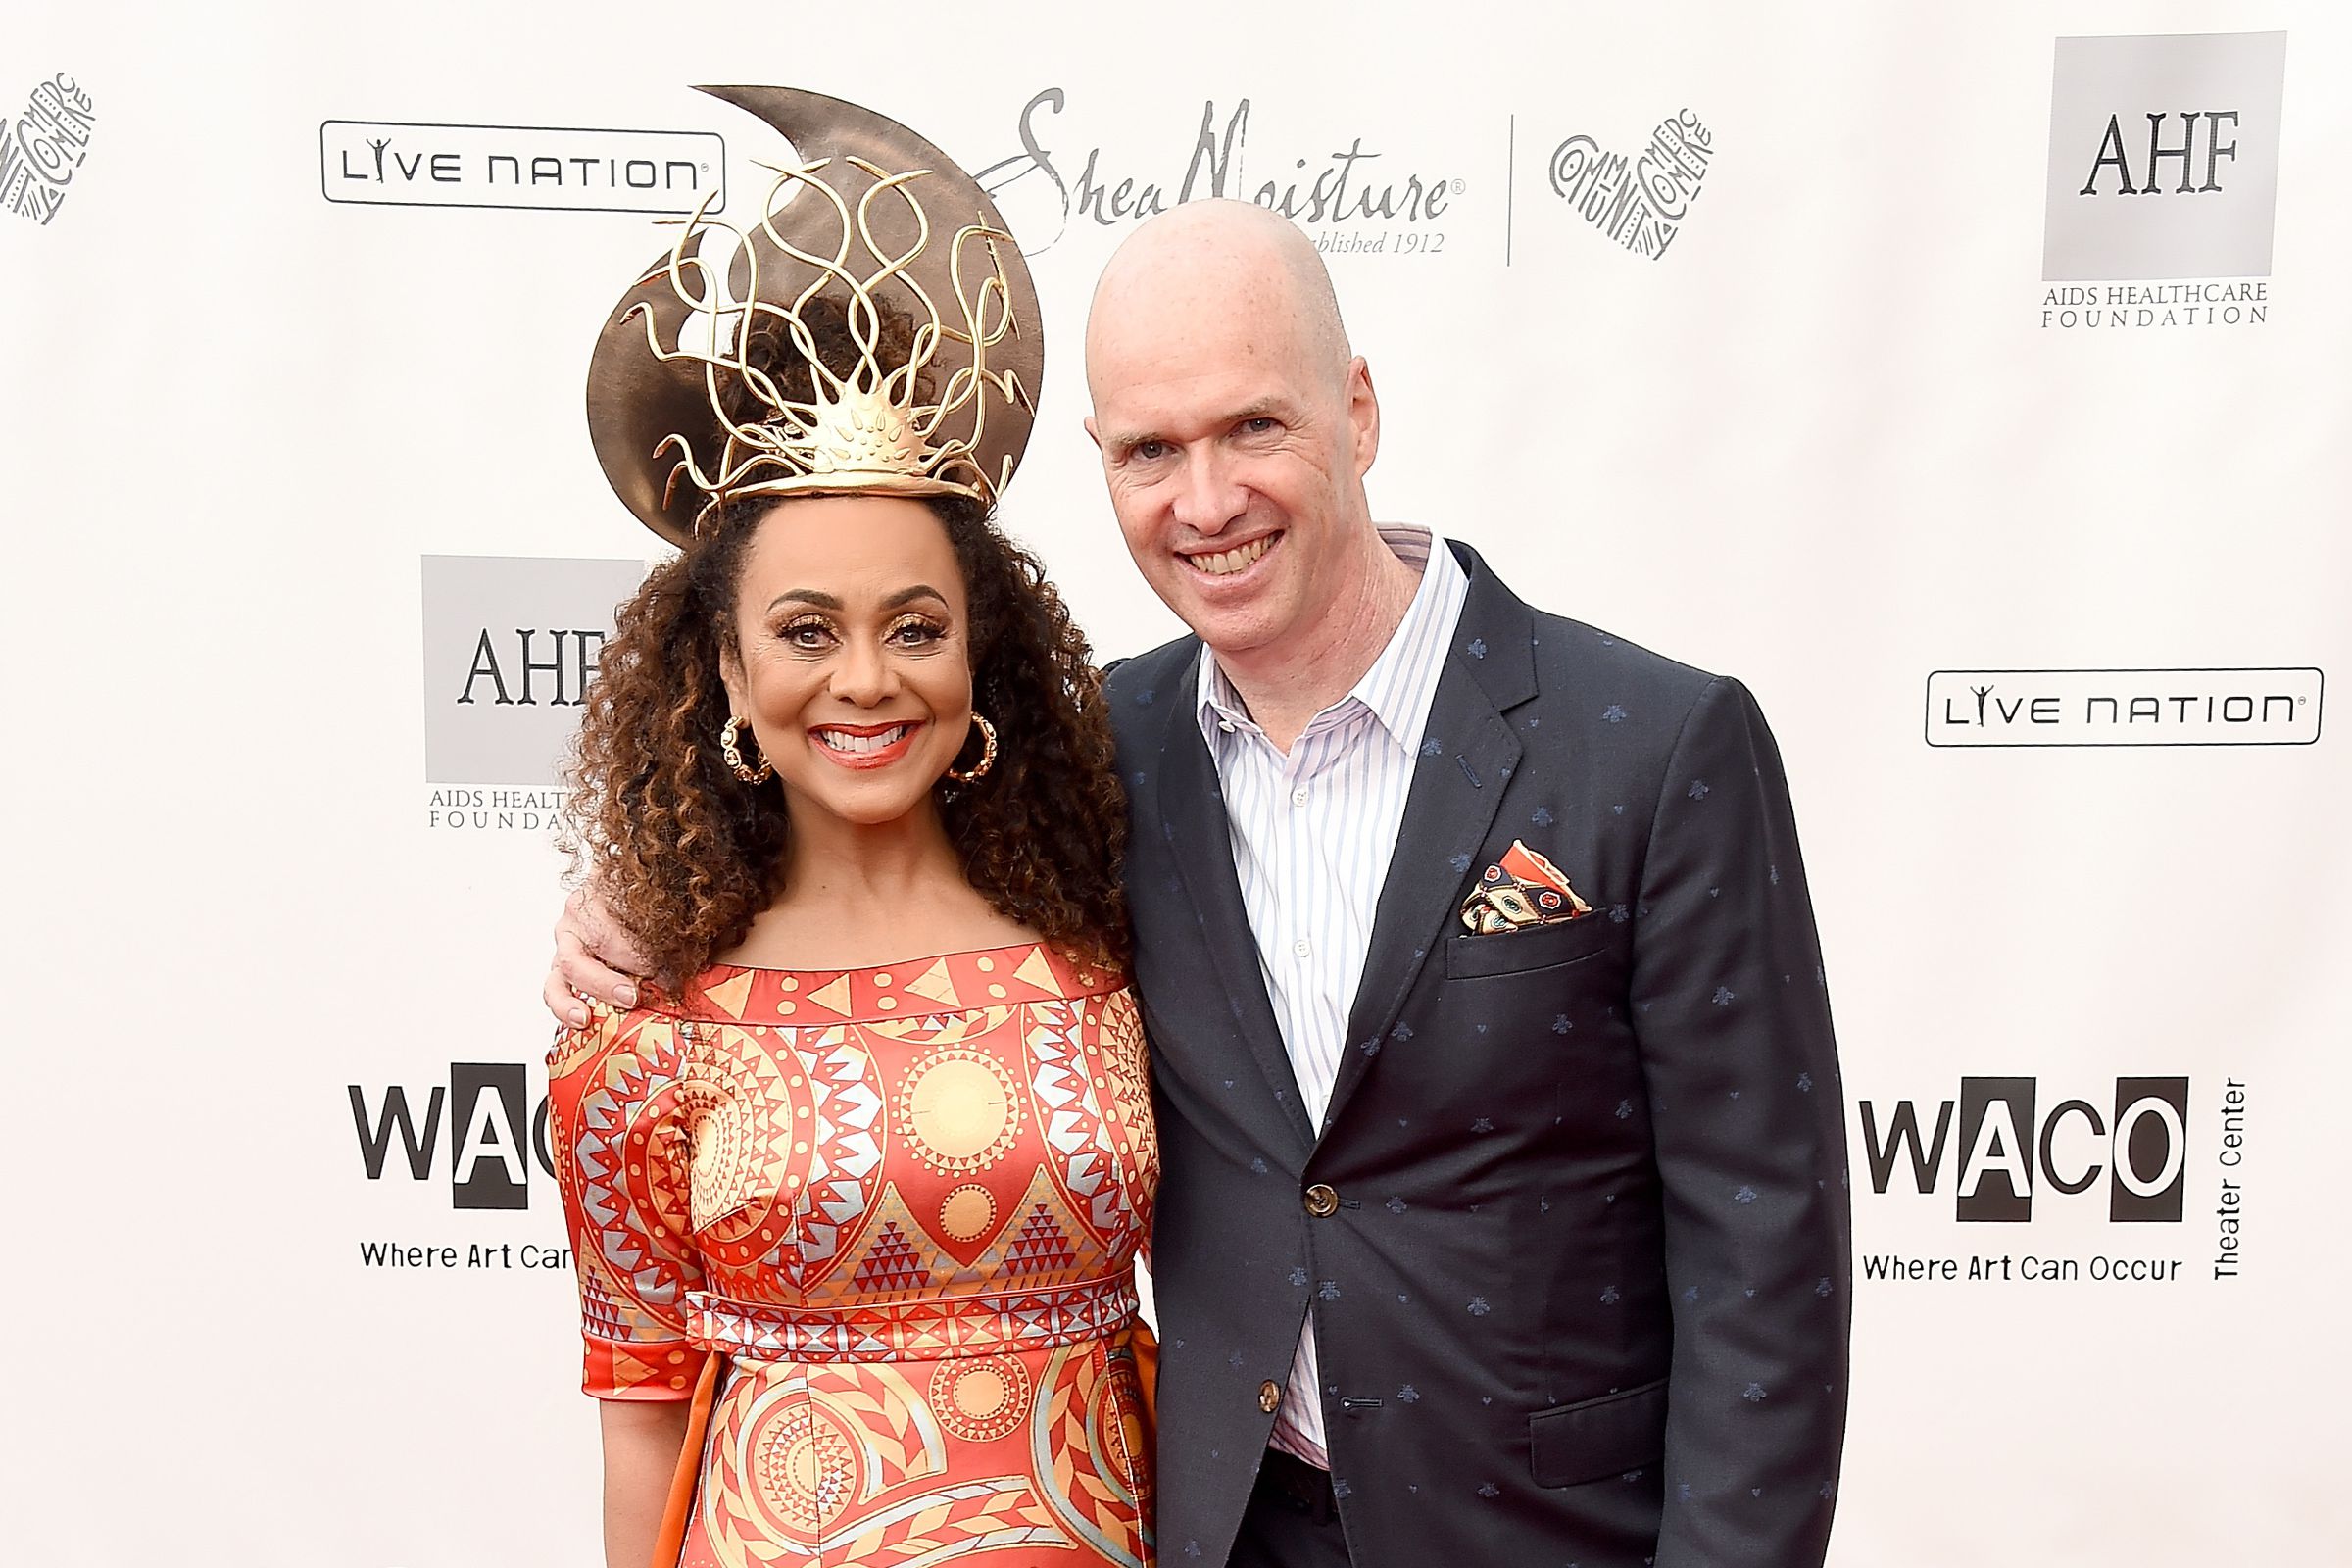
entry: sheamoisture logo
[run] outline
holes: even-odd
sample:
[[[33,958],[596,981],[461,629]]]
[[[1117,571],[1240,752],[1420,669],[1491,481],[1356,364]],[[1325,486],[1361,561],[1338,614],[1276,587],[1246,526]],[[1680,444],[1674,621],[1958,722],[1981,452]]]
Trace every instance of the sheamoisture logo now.
[[[1004,206],[1019,200],[1024,217],[1044,207],[1054,216],[1013,221],[1033,256],[1049,249],[1081,220],[1105,228],[1149,219],[1188,200],[1221,197],[1248,200],[1280,213],[1314,233],[1319,249],[1347,253],[1434,254],[1445,246],[1444,219],[1466,181],[1438,169],[1408,166],[1395,156],[1366,146],[1361,134],[1303,154],[1293,147],[1251,164],[1251,101],[1244,97],[1223,113],[1213,100],[1205,101],[1189,144],[1173,136],[1162,144],[1162,161],[1137,172],[1120,169],[1099,144],[1077,156],[1051,139],[1068,99],[1061,87],[1040,90],[1021,110],[1016,129],[1021,151],[979,170],[977,179]]]

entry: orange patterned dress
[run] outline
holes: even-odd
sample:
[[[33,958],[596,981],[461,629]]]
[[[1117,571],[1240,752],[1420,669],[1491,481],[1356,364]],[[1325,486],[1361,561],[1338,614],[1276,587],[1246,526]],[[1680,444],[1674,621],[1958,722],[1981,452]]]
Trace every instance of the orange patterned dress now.
[[[687,1568],[925,1568],[930,1565],[1150,1564],[1152,1498],[1142,1380],[1152,1348],[1136,1314],[1132,1262],[1149,1230],[1157,1157],[1142,1029],[1125,984],[1032,944],[841,972],[714,967],[686,1005],[597,1011],[587,1027],[563,1034],[550,1056],[552,1134],[581,1287],[586,1393],[603,1399],[696,1400],[699,1463],[681,1476],[662,1555]]]

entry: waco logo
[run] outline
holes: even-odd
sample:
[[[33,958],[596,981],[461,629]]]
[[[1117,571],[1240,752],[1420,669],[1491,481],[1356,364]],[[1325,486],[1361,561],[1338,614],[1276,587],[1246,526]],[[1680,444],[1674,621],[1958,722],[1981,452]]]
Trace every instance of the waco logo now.
[[[457,1209],[526,1209],[531,1164],[552,1178],[547,1101],[543,1093],[531,1105],[523,1064],[452,1062],[447,1085],[433,1085],[421,1101],[403,1086],[380,1087],[371,1105],[365,1086],[348,1085],[349,1103],[365,1171],[368,1181],[381,1181],[391,1166],[395,1141],[411,1180],[422,1181],[432,1178],[438,1149],[446,1140],[452,1206]]]
[[[1939,1193],[1948,1179],[1955,1194],[1955,1220],[1966,1223],[2020,1223],[2032,1220],[2037,1190],[2073,1199],[2106,1181],[2110,1222],[2178,1223],[2182,1219],[2189,1082],[2185,1077],[2118,1077],[2111,1102],[2069,1098],[2043,1109],[2036,1079],[2029,1077],[1963,1077],[1957,1101],[1936,1102],[1925,1112],[1914,1101],[1859,1102],[1862,1143],[1874,1193],[1886,1194],[1900,1168],[1906,1168],[1917,1193]]]

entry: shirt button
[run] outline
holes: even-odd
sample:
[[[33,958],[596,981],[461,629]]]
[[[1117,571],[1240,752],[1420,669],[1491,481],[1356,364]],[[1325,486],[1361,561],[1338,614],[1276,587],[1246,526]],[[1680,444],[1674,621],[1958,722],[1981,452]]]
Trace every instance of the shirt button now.
[[[1293,806],[1303,806],[1307,803],[1309,796],[1309,789],[1302,785],[1294,789],[1291,798]]]
[[[1225,719],[1218,719],[1218,729],[1226,734],[1236,733],[1236,726],[1232,721]]]
[[[1261,1383],[1258,1393],[1258,1405],[1262,1412],[1270,1414],[1277,1412],[1281,1402],[1281,1387],[1271,1379]]]
[[[1335,1189],[1326,1184],[1317,1183],[1308,1187],[1303,1194],[1304,1208],[1309,1215],[1316,1218],[1330,1217],[1337,1212],[1341,1205],[1341,1200]]]
[[[1292,946],[1292,950],[1296,956],[1302,958],[1308,956],[1311,951],[1311,946],[1308,940],[1302,937],[1295,940]]]

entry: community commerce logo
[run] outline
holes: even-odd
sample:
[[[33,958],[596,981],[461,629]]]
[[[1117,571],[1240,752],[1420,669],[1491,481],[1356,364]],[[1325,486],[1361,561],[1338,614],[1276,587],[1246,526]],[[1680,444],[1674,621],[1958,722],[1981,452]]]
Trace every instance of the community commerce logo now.
[[[82,166],[91,145],[95,120],[93,101],[73,77],[61,73],[34,86],[23,113],[16,118],[0,147],[0,204],[15,214],[47,226],[61,208],[72,180]]]
[[[554,828],[563,800],[558,775],[619,603],[635,592],[646,568],[637,561],[426,556],[422,561],[424,712],[428,828],[447,831]]]
[[[2325,674],[2315,666],[2276,668],[2057,670],[1938,670],[1928,677],[1925,723],[1926,743],[1936,748],[2292,746],[2315,744],[2321,735]]]
[[[709,196],[712,213],[724,207],[726,164],[723,139],[713,132],[517,126],[329,120],[319,125],[321,192],[330,203],[382,206],[489,208],[674,214],[690,213]]]
[[[1255,202],[1298,222],[1325,253],[1409,256],[1445,253],[1468,181],[1440,162],[1415,154],[1400,155],[1359,133],[1288,134],[1280,144],[1261,132],[1252,140],[1253,102],[1245,97],[1223,107],[1206,99],[1196,123],[1146,128],[1142,151],[1107,151],[1100,144],[1076,152],[1063,120],[1069,96],[1058,86],[1032,95],[1018,115],[1013,132],[1021,150],[979,169],[976,176],[1033,256],[1050,249],[1075,226],[1114,227],[1143,220],[1192,199],[1230,198]]]
[[[1949,1097],[1857,1100],[1855,1140],[1873,1199],[1912,1204],[1920,1199],[1949,1200],[1948,1221],[1964,1227],[2057,1226],[2044,1247],[1986,1240],[1997,1232],[1975,1232],[1971,1250],[1956,1253],[1941,1246],[1863,1252],[1862,1278],[1892,1283],[2179,1282],[2210,1275],[2215,1282],[2239,1278],[2246,1203],[2250,1088],[2234,1076],[2196,1087],[2187,1076],[2121,1076],[2105,1082],[2049,1081],[2030,1076],[1962,1076]],[[2139,1241],[2106,1229],[2121,1226],[2167,1227]],[[2086,1235],[2101,1239],[2084,1250],[2067,1245]],[[1929,1231],[1932,1244],[1952,1233]]]
[[[1701,190],[1715,152],[1714,136],[1694,113],[1687,108],[1661,121],[1637,152],[1630,154],[1607,149],[1592,135],[1579,131],[1559,143],[1550,154],[1547,172],[1551,191],[1603,237],[1631,254],[1661,261],[1680,233]]]
[[[2045,329],[2082,330],[2257,325],[2267,320],[2278,188],[2286,34],[2268,32],[2058,38],[2056,45],[2047,174],[2040,322]]]

